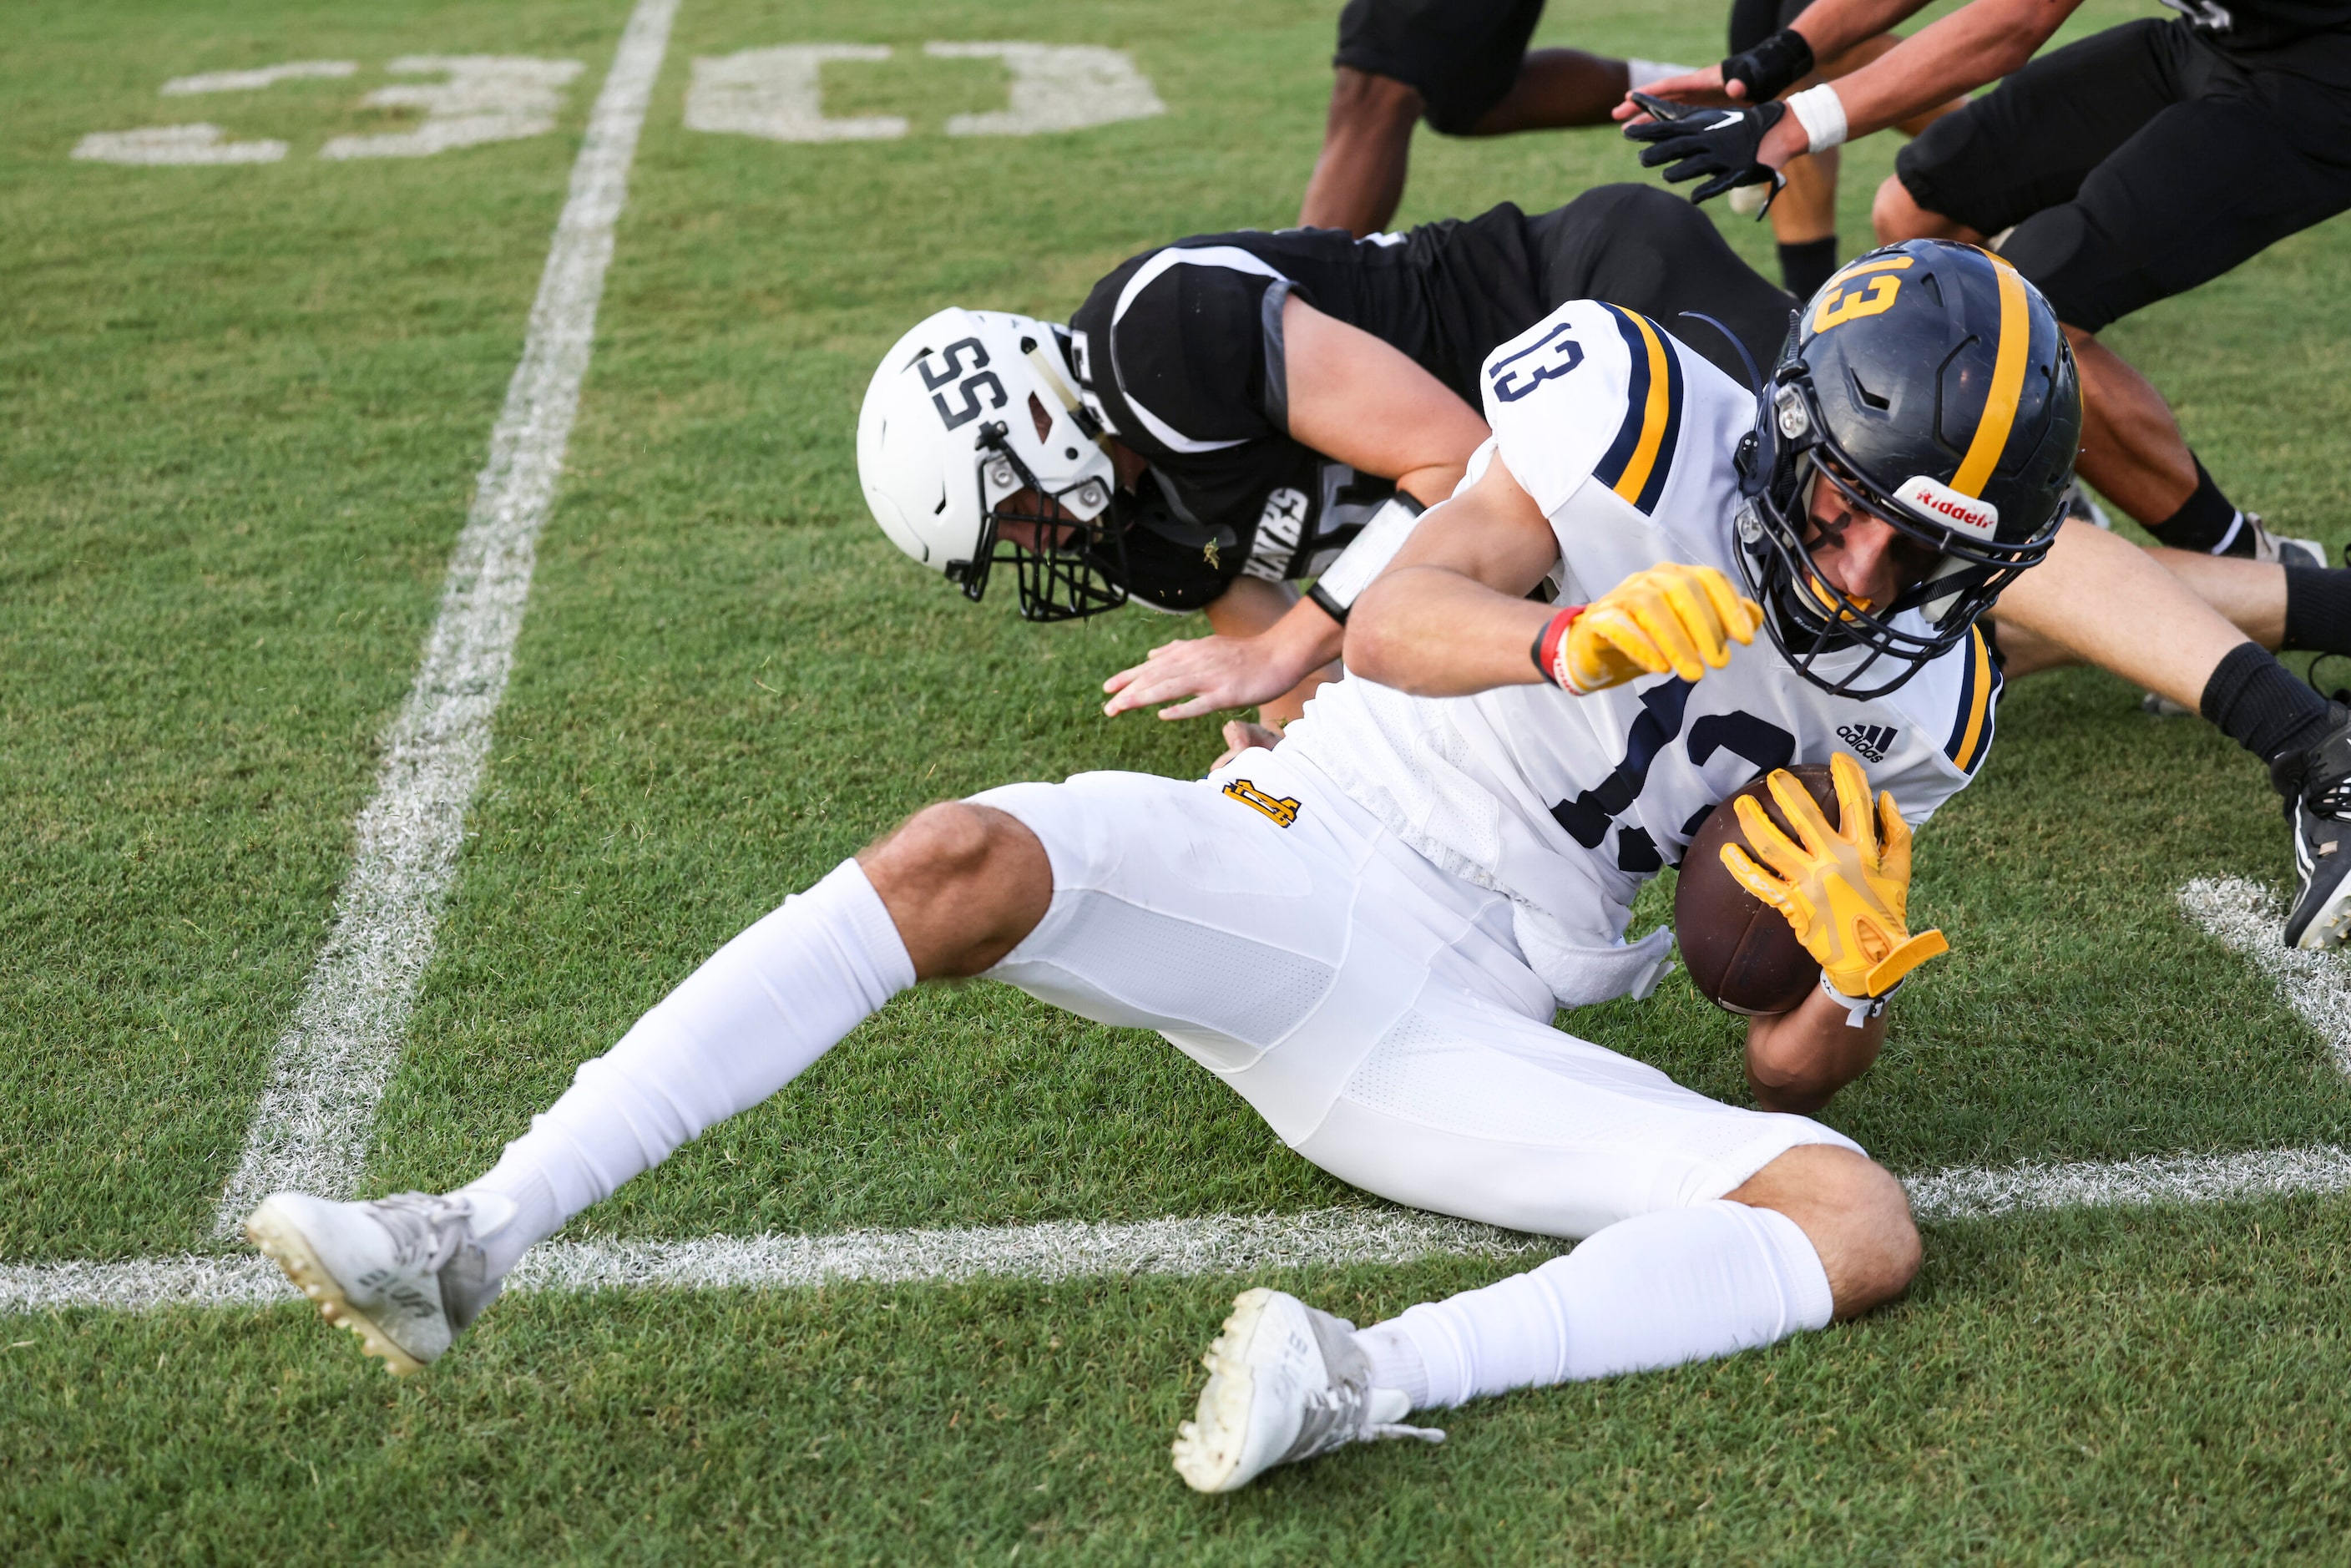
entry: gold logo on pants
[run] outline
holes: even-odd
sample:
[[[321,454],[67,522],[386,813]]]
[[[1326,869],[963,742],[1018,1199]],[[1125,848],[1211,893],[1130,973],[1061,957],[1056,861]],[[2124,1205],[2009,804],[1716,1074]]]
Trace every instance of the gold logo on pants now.
[[[1222,793],[1253,809],[1284,829],[1292,825],[1297,819],[1301,802],[1295,799],[1273,797],[1247,779],[1235,779],[1224,786]]]

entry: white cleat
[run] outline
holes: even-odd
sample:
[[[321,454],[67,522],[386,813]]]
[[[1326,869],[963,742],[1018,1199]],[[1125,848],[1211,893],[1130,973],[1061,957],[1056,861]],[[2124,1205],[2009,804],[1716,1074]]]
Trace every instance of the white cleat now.
[[[438,1358],[497,1294],[501,1281],[486,1277],[486,1263],[473,1228],[476,1208],[471,1200],[410,1193],[366,1202],[340,1202],[281,1191],[266,1197],[246,1220],[245,1234],[316,1304],[324,1319],[360,1336],[366,1354],[380,1357],[393,1375],[411,1375]],[[510,1205],[504,1215],[489,1216],[481,1234],[488,1234],[513,1216]]]
[[[1405,1394],[1370,1386],[1368,1360],[1353,1341],[1353,1325],[1280,1291],[1259,1288],[1242,1292],[1203,1362],[1211,1373],[1193,1421],[1182,1423],[1172,1450],[1175,1466],[1186,1484],[1204,1494],[1235,1490],[1272,1467],[1311,1458],[1351,1443],[1395,1437],[1442,1443],[1444,1432],[1398,1424],[1410,1406]]]

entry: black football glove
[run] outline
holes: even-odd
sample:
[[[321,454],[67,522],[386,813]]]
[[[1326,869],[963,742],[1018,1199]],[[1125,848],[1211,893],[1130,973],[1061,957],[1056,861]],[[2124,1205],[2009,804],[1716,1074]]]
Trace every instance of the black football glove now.
[[[1750,103],[1760,103],[1777,99],[1814,68],[1814,54],[1808,41],[1793,28],[1782,28],[1750,48],[1722,60],[1719,72],[1726,86],[1734,79],[1744,85]]]
[[[1785,183],[1784,176],[1757,160],[1761,141],[1787,111],[1783,102],[1772,101],[1742,110],[1690,108],[1636,92],[1630,95],[1636,104],[1654,118],[1646,123],[1626,124],[1624,133],[1628,139],[1651,143],[1639,156],[1643,167],[1667,165],[1664,177],[1671,183],[1703,178],[1707,181],[1691,193],[1692,202],[1702,202],[1740,186],[1768,183],[1773,187],[1763,210]]]

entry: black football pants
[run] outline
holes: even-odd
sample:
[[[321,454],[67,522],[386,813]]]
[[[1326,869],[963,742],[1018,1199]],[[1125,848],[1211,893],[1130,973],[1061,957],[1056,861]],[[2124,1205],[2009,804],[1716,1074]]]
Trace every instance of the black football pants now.
[[[2351,83],[2236,62],[2197,35],[2185,20],[2146,19],[2118,26],[2034,59],[1986,96],[1938,120],[1896,156],[1896,174],[1919,205],[1991,235],[2015,225],[2001,253],[2044,292],[2065,324],[2095,332],[2136,309],[2216,277],[2282,238],[2351,207]]]

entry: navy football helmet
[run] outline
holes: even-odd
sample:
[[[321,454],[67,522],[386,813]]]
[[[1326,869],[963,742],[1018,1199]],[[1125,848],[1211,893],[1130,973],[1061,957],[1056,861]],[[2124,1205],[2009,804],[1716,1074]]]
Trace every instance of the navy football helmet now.
[[[2061,499],[2072,478],[2082,419],[2076,365],[2051,306],[2008,262],[1970,245],[1920,239],[1876,249],[1840,270],[1797,315],[1739,456],[1745,499],[1737,517],[1738,558],[1773,643],[1805,678],[1837,695],[1871,698],[1893,691],[1965,636],[2009,580],[2046,556],[2062,520]],[[1848,506],[1877,516],[1915,544],[1933,564],[1889,603],[1873,603],[1831,586],[1813,570],[1807,543],[1814,485],[1834,485]]]

